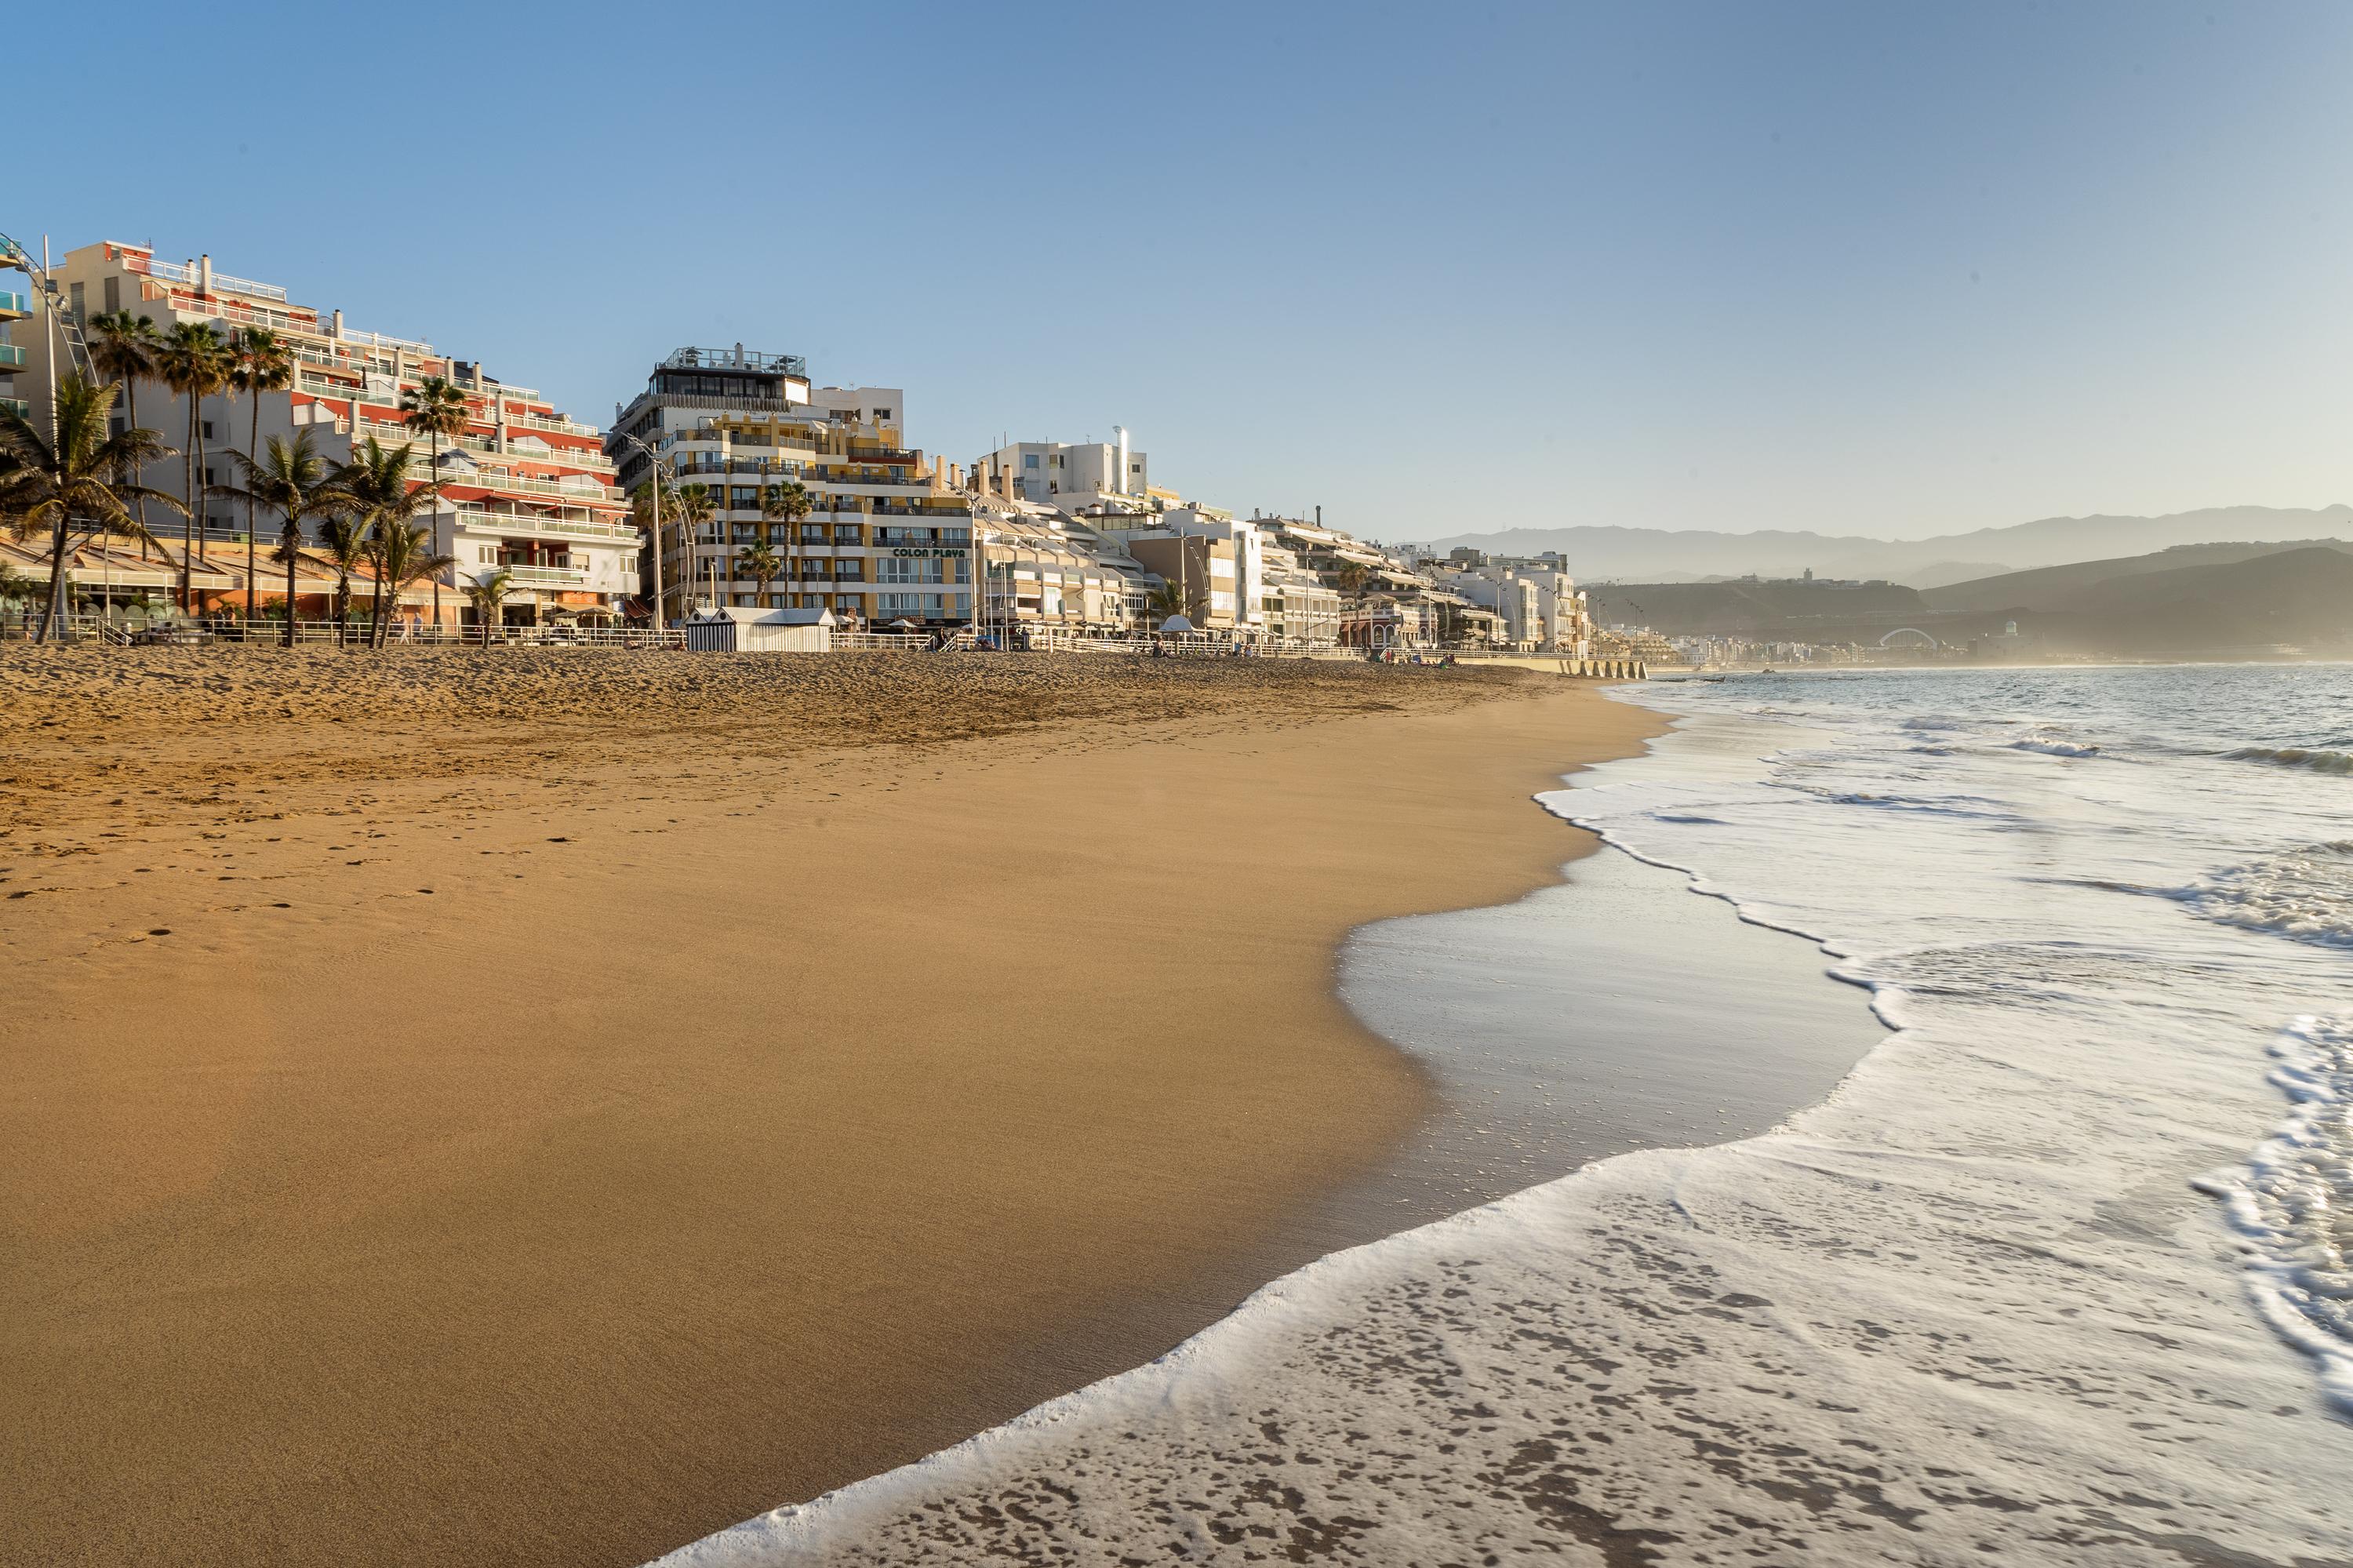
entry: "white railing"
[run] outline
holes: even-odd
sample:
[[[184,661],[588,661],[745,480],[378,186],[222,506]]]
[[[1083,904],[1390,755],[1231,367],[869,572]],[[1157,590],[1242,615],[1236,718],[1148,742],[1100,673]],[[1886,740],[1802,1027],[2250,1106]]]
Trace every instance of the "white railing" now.
[[[601,440],[602,432],[598,427],[565,418],[509,412],[505,418],[510,429],[528,429],[575,435]]]
[[[504,567],[512,581],[519,585],[585,587],[588,578],[586,567],[564,567],[515,565]]]
[[[551,448],[543,454],[534,450],[500,450],[494,439],[468,434],[453,439],[444,437],[440,445],[444,453],[456,448],[526,461],[543,461],[610,473],[616,465],[598,450],[587,451]],[[404,423],[362,418],[359,435],[376,434],[380,440],[415,442],[423,455],[430,455],[431,437],[410,430]]]
[[[314,319],[294,316],[286,312],[191,298],[171,302],[171,310],[183,314],[197,314],[282,331],[319,334],[322,330]]]
[[[615,541],[634,546],[642,544],[642,532],[630,524],[606,524],[522,514],[496,513],[484,508],[459,505],[454,508],[462,527],[505,534],[557,535],[571,537]]]
[[[330,334],[336,341],[376,347],[404,349],[421,355],[437,359],[445,357],[428,343],[376,333],[357,331],[346,328]],[[517,389],[508,388],[509,395],[515,395]]]

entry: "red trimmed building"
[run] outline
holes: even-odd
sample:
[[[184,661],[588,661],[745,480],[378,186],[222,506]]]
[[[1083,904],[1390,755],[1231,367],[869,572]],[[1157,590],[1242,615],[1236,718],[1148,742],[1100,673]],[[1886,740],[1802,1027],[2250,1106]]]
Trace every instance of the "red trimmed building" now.
[[[341,463],[371,434],[388,447],[414,442],[418,482],[432,476],[431,442],[403,427],[401,394],[437,375],[458,385],[470,412],[464,434],[441,445],[445,503],[434,519],[437,551],[455,556],[454,566],[402,594],[403,618],[470,624],[461,585],[504,567],[513,586],[504,613],[510,623],[607,620],[638,593],[641,541],[596,427],[570,420],[533,389],[486,376],[479,364],[455,359],[424,342],[346,328],[341,313],[292,304],[282,288],[216,271],[209,259],[165,262],[145,248],[107,241],[69,252],[56,270],[65,306],[83,320],[118,309],[150,319],[160,334],[186,321],[207,321],[220,333],[263,326],[280,336],[296,362],[295,385],[258,399],[227,393],[201,399],[207,483],[235,482],[237,468],[227,453],[266,445],[270,436],[308,431],[323,461]],[[195,548],[199,560],[242,568],[248,550],[243,503],[207,497]],[[157,383],[138,387],[138,419],[177,449],[188,440],[186,401]],[[50,373],[44,334],[25,332],[27,362],[16,395],[45,403]],[[185,488],[185,463],[176,456],[155,466],[144,482],[177,496]],[[278,537],[279,520],[263,514],[254,520],[263,550]],[[158,532],[177,535],[176,515]]]

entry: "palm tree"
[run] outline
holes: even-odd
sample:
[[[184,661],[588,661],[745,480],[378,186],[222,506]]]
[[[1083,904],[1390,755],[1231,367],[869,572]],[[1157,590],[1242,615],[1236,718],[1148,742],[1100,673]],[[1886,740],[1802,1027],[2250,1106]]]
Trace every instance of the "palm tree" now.
[[[690,584],[694,583],[700,562],[699,538],[702,529],[712,522],[716,514],[715,499],[711,488],[699,482],[681,486],[676,493],[676,514],[681,537],[686,546],[687,577]],[[681,615],[682,619],[687,597],[685,585],[681,585]]]
[[[381,601],[388,594],[395,606],[400,594],[409,584],[454,565],[455,556],[434,552],[434,528],[432,524],[406,519],[379,519],[369,545]],[[392,618],[388,611],[377,621],[375,644],[380,648],[388,641]]]
[[[1176,584],[1164,580],[1160,585],[1150,590],[1146,600],[1147,608],[1160,623],[1170,618],[1186,612],[1185,594]]]
[[[355,522],[368,527],[368,559],[376,560],[375,543],[398,525],[410,524],[438,506],[442,491],[438,482],[420,482],[412,476],[413,443],[387,450],[375,436],[368,436],[347,463],[337,466],[331,482]],[[389,609],[386,585],[379,575],[370,621],[372,645],[379,641]]]
[[[156,355],[159,378],[188,402],[188,443],[185,450],[186,468],[186,500],[182,570],[182,609],[193,611],[192,554],[201,537],[201,494],[198,479],[203,458],[201,399],[221,390],[228,376],[224,345],[207,322],[181,322],[166,335]]]
[[[346,645],[352,580],[354,570],[367,558],[367,524],[350,510],[348,499],[332,490],[327,508],[323,511],[320,544],[337,574],[334,600],[337,647]]]
[[[762,541],[738,552],[734,569],[756,581],[760,596],[765,598],[772,583],[784,570],[785,562],[770,544]]]
[[[152,493],[170,506],[179,504],[170,497],[125,482],[121,477],[169,454],[155,431],[133,428],[115,435],[108,429],[116,390],[70,373],[55,385],[55,440],[44,439],[26,417],[10,405],[0,403],[0,510],[16,538],[26,539],[48,531],[51,576],[41,640],[61,626],[66,602],[66,557],[75,536],[118,532],[146,540],[148,532],[122,503]]]
[[[258,327],[247,329],[231,341],[233,362],[229,379],[232,391],[248,396],[250,402],[248,449],[245,454],[231,453],[244,466],[259,456],[259,412],[262,394],[287,390],[294,384],[295,366],[290,349],[273,331]],[[256,613],[255,524],[255,499],[246,492],[247,530],[246,614],[248,625]]]
[[[134,317],[126,310],[100,313],[91,318],[84,333],[94,367],[100,376],[119,382],[122,386],[126,428],[137,428],[136,392],[139,382],[157,377],[156,356],[162,342],[150,317]],[[144,497],[138,500],[137,516],[144,527]],[[136,484],[143,476],[135,473],[122,476]]]
[[[512,577],[509,568],[500,567],[463,584],[464,590],[477,614],[481,630],[481,644],[486,648],[490,645],[492,627],[501,618],[503,601],[512,590]]]
[[[295,641],[296,568],[300,559],[303,521],[310,516],[323,515],[340,504],[340,498],[328,482],[325,465],[313,448],[310,431],[300,431],[290,444],[282,437],[273,436],[263,459],[258,462],[242,453],[231,453],[242,473],[244,484],[233,491],[246,499],[249,507],[257,503],[278,512],[283,520],[280,542],[272,558],[286,567],[286,622],[281,645],[291,649]]]
[[[406,426],[412,432],[428,437],[431,443],[431,475],[438,481],[442,440],[455,440],[464,433],[470,415],[460,387],[443,376],[427,376],[415,389],[402,393],[401,407]],[[441,619],[439,577],[434,577],[433,620],[438,631]]]
[[[762,517],[771,524],[770,535],[772,543],[777,535],[774,524],[784,524],[786,571],[790,569],[792,546],[797,535],[797,524],[814,510],[814,500],[798,482],[786,482],[763,487],[761,498]]]

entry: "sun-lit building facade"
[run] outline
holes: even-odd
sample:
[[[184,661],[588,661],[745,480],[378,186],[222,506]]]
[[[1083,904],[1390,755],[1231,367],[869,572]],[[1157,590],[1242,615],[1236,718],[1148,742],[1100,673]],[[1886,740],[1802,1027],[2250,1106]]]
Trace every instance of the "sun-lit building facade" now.
[[[236,482],[231,453],[302,432],[328,464],[344,461],[371,436],[386,446],[413,445],[416,482],[432,479],[431,442],[403,425],[402,397],[429,376],[452,381],[466,403],[466,429],[441,446],[442,503],[430,516],[436,549],[455,563],[403,592],[403,616],[460,626],[470,618],[461,585],[503,569],[512,587],[501,617],[522,621],[609,619],[638,595],[640,540],[596,427],[571,420],[533,389],[489,376],[479,363],[457,359],[426,342],[347,328],[342,313],[293,303],[283,288],[216,270],[208,257],[172,263],[147,248],[106,241],[69,251],[55,270],[62,305],[81,323],[118,309],[148,319],[161,334],[185,322],[206,323],[221,334],[259,327],[278,334],[296,362],[293,384],[283,392],[206,396],[197,412],[206,461],[199,487]],[[195,533],[198,556],[242,560],[247,523],[242,503],[207,493]],[[185,398],[153,381],[139,387],[138,418],[176,448],[187,441],[188,410]],[[37,334],[26,373],[33,398],[47,399],[52,367]],[[155,466],[144,482],[185,499],[185,465],[176,458]],[[274,541],[276,520],[259,516],[255,531]]]

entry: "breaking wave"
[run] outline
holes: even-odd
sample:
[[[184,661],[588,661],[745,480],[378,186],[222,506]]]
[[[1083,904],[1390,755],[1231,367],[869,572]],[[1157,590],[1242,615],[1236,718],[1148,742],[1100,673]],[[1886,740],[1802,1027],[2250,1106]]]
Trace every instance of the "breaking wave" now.
[[[2254,761],[2284,767],[2299,768],[2319,772],[2344,775],[2353,774],[2353,754],[2325,748],[2245,747],[2224,752],[2222,756],[2232,760]]]

